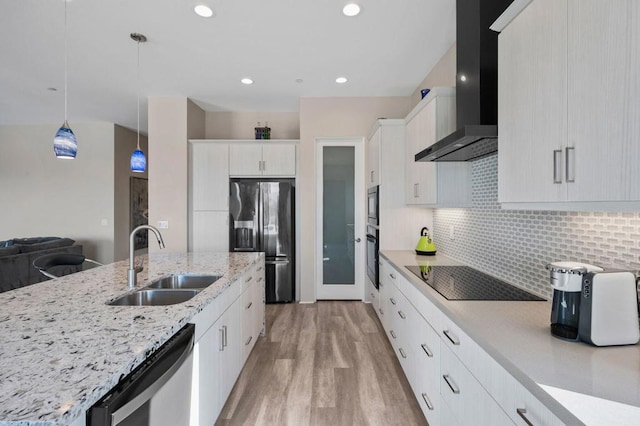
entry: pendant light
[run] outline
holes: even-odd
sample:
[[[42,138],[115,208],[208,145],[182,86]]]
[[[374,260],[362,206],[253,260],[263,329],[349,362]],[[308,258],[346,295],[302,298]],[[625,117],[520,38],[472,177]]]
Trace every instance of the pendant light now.
[[[54,145],[53,143],[54,152],[57,158],[66,159],[73,159],[76,157],[77,149],[77,140],[67,121],[67,49],[67,0],[64,0],[65,7],[64,32],[64,115],[65,119],[63,125],[58,130],[54,137]]]
[[[137,42],[137,56],[138,60],[137,65],[137,149],[131,154],[130,167],[132,172],[144,173],[146,169],[146,158],[144,153],[140,147],[140,85],[139,81],[140,69],[140,43],[146,42],[147,38],[143,34],[137,33],[131,33],[130,36],[133,40]]]

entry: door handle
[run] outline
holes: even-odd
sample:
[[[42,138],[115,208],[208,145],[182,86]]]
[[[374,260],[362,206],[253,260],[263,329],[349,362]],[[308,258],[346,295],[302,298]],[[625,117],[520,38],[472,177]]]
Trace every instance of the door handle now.
[[[565,152],[565,162],[566,182],[571,183],[575,183],[575,147],[566,147]]]
[[[562,150],[553,150],[553,184],[562,184]]]
[[[358,243],[361,242],[361,238],[356,238],[355,241],[356,242]]]

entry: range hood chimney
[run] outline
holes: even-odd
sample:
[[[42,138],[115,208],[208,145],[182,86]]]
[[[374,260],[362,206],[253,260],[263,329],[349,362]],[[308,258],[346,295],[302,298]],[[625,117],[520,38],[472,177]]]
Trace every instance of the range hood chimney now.
[[[470,161],[484,157],[497,152],[497,78],[498,34],[488,28],[497,19],[513,0],[457,0],[456,9],[456,32],[457,36],[456,47],[457,72],[456,79],[456,104],[457,130],[414,156],[416,161]]]

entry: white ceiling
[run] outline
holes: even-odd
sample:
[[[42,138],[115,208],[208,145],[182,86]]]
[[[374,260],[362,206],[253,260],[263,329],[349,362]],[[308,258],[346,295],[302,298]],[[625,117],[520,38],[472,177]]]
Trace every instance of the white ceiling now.
[[[206,19],[192,13],[196,0],[69,0],[67,4],[68,28],[68,111],[70,126],[75,121],[107,121],[136,129],[136,80],[137,46],[129,34],[136,31],[147,36],[148,42],[140,45],[141,131],[146,132],[146,98],[157,96],[187,96],[207,111],[298,111],[299,97],[386,96],[409,96],[455,40],[455,0],[358,0],[363,12],[355,18],[347,18],[340,12],[348,0],[203,0],[215,9],[215,17]],[[0,124],[27,124],[62,123],[64,114],[64,0],[0,0]],[[248,87],[240,83],[241,77],[250,77],[256,82]],[[348,83],[341,85],[334,83],[337,76],[349,77]]]

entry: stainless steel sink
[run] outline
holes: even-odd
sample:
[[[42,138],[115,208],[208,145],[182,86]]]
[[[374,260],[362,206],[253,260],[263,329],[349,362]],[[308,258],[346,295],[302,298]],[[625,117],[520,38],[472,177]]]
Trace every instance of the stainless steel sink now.
[[[121,296],[108,303],[108,305],[117,306],[160,306],[178,304],[186,301],[196,296],[200,290],[190,289],[182,289],[178,290],[172,289],[141,289],[141,290]]]
[[[151,282],[146,288],[165,289],[203,289],[214,283],[216,281],[222,277],[218,275],[185,274],[173,274],[158,279]]]

